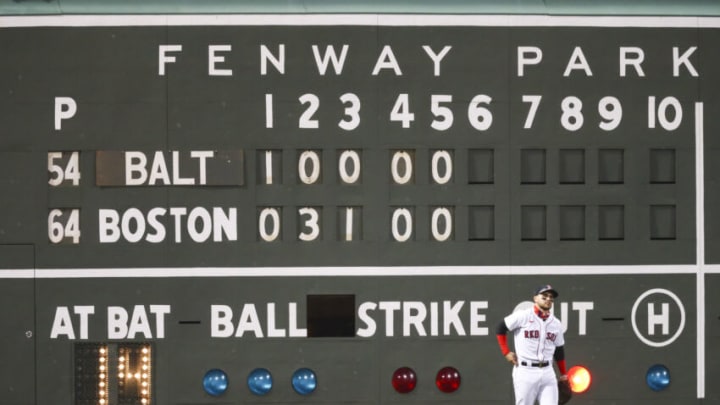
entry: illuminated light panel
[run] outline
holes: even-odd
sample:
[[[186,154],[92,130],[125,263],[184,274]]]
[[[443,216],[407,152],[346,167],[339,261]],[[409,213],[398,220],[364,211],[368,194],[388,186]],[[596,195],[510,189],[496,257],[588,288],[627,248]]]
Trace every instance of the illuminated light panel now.
[[[646,382],[649,388],[657,392],[661,391],[667,388],[670,384],[670,374],[669,370],[665,365],[659,364],[655,364],[649,368],[646,374]]]
[[[76,405],[109,405],[110,387],[110,376],[107,372],[111,353],[107,345],[98,343],[76,343],[74,346],[74,396]]]
[[[152,405],[152,348],[150,344],[136,343],[118,344],[118,364],[117,369],[118,391],[118,404]]]
[[[317,387],[317,379],[316,375],[314,371],[308,368],[300,368],[294,372],[291,380],[293,388],[298,394],[303,395],[308,395],[315,391]]]
[[[98,404],[105,405],[109,394],[109,386],[108,375],[106,371],[107,366],[108,362],[108,348],[105,346],[101,346],[98,350],[98,394],[99,398],[98,400]]]
[[[460,372],[459,374],[458,370],[452,367],[445,367],[437,372],[435,383],[439,390],[445,393],[451,393],[456,391],[460,387],[461,379]]]
[[[582,366],[574,366],[570,368],[567,374],[569,383],[571,390],[575,393],[582,393],[586,391],[589,387],[592,379],[589,370]]]
[[[224,394],[228,388],[229,382],[227,375],[223,370],[217,369],[211,369],[204,375],[203,380],[203,387],[206,393],[212,396],[218,397]]]
[[[261,368],[255,369],[248,375],[247,382],[248,387],[253,394],[262,396],[270,392],[273,385],[273,381],[271,373],[267,369]]]
[[[392,379],[392,385],[395,390],[400,393],[408,393],[414,390],[417,384],[417,376],[415,372],[412,368],[406,367],[401,367],[396,370],[393,374]]]

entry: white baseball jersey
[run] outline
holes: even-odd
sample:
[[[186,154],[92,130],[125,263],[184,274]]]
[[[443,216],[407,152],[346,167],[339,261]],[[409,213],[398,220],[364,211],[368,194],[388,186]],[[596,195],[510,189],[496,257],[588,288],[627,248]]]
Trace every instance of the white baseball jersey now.
[[[514,336],[514,348],[519,361],[544,362],[552,362],[554,352],[556,347],[564,345],[563,327],[560,321],[551,314],[544,320],[535,313],[533,308],[528,309],[515,312],[504,318],[505,323],[509,330],[513,332]]]

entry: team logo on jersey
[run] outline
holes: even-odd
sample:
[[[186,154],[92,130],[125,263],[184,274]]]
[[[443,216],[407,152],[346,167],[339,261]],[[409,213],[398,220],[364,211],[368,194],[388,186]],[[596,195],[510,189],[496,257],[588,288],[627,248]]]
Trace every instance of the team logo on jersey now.
[[[525,338],[534,339],[539,339],[540,335],[540,331],[536,330],[528,330],[524,331]]]
[[[524,337],[528,339],[539,339],[540,337],[540,331],[538,330],[528,330],[524,331]],[[546,335],[545,339],[554,342],[557,337],[557,333],[547,332],[546,331]]]

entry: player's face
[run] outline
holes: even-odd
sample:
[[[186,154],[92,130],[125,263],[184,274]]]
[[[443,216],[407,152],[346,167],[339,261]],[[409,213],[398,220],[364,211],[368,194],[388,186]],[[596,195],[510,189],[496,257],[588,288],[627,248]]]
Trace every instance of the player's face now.
[[[541,309],[546,311],[551,309],[554,301],[554,297],[551,293],[547,292],[548,293],[539,294],[534,297],[534,301],[537,306]]]

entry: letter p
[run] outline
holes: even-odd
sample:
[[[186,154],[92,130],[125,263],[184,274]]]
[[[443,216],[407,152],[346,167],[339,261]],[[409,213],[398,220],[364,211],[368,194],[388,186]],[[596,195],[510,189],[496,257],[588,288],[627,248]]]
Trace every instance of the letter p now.
[[[55,130],[60,130],[62,121],[63,120],[72,118],[77,112],[77,105],[74,99],[69,97],[55,97],[55,104],[54,125]]]
[[[539,47],[525,46],[521,46],[517,48],[517,73],[518,77],[524,77],[524,67],[527,65],[535,65],[539,64],[542,60],[542,51]]]

